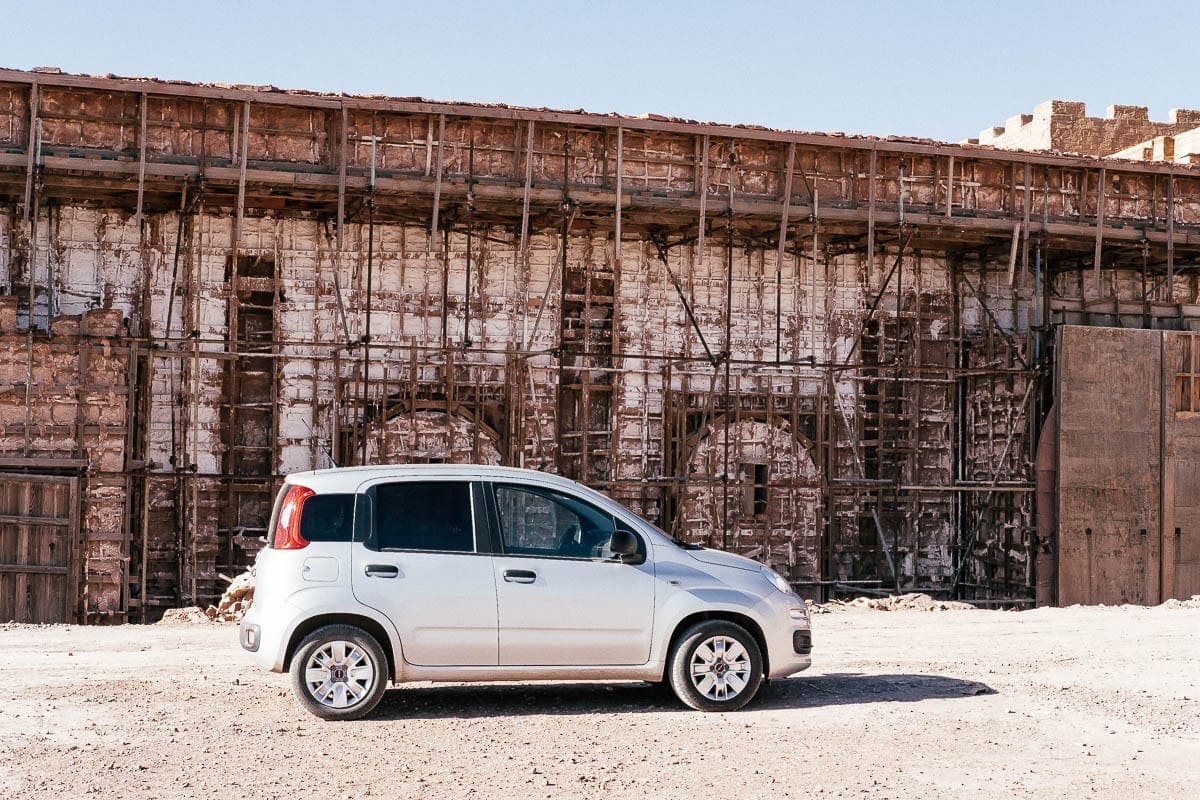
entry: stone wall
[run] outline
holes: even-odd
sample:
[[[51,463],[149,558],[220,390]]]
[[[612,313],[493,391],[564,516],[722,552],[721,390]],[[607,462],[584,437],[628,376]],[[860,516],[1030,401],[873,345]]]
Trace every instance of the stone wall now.
[[[1171,136],[1200,126],[1200,111],[1189,109],[1172,109],[1166,121],[1150,121],[1148,107],[1124,105],[1109,106],[1104,117],[1087,116],[1085,103],[1059,100],[1049,100],[1036,106],[1032,114],[1022,114],[1011,117],[1003,125],[982,130],[976,141],[980,144],[1015,150],[1045,150],[1096,156],[1109,156],[1160,136]]]

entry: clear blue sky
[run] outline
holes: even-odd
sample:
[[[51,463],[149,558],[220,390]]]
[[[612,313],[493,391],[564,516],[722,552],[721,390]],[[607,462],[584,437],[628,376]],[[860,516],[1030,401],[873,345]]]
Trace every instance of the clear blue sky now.
[[[879,135],[894,134],[960,140],[1050,98],[1085,100],[1092,115],[1114,103],[1150,106],[1152,118],[1163,119],[1171,107],[1200,107],[1195,55],[1200,47],[1200,3],[1189,0],[1146,7],[1139,2],[933,2],[639,2],[535,2],[528,0],[397,2],[110,2],[0,1],[0,67],[57,66],[68,72],[153,76],[202,82],[269,84],[285,87],[640,114],[650,112],[702,120]]]

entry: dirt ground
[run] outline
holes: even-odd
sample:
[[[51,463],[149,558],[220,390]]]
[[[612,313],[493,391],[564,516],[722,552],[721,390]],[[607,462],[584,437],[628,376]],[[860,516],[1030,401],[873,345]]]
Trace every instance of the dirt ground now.
[[[1077,608],[1028,611],[875,611],[852,608],[814,617],[815,667],[797,678],[775,681],[743,712],[720,715],[687,711],[670,696],[643,684],[413,685],[392,690],[368,720],[326,724],[302,712],[289,694],[286,676],[259,672],[239,651],[233,624],[112,628],[0,626],[0,795],[16,797],[208,798],[519,797],[689,798],[694,797],[1083,798],[1200,797],[1200,608]]]

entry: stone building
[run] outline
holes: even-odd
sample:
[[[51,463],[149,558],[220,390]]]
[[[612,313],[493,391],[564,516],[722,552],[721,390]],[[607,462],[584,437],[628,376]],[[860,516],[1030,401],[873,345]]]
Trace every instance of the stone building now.
[[[675,535],[751,555],[782,570],[806,596],[921,590],[988,604],[1149,601],[1200,590],[1194,505],[1200,478],[1186,467],[1200,388],[1196,257],[1200,250],[1200,172],[1186,164],[1155,164],[902,139],[874,139],[573,112],[0,70],[0,619],[150,620],[172,605],[211,602],[261,545],[276,487],[289,472],[366,462],[487,462],[553,470],[603,490]],[[1139,426],[1124,423],[1111,398],[1138,399]],[[1125,472],[1145,460],[1158,471],[1131,481]],[[1110,471],[1085,467],[1115,449]]]

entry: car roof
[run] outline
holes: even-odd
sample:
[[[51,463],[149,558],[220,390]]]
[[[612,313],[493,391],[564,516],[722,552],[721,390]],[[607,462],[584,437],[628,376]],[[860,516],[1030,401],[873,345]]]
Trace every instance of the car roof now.
[[[578,490],[582,485],[561,476],[530,469],[472,464],[405,464],[401,465],[375,465],[333,468],[293,473],[285,477],[288,484],[300,484],[320,493],[335,492],[353,492],[366,482],[390,478],[403,479],[426,478],[446,479],[455,478],[482,480],[509,480]]]

